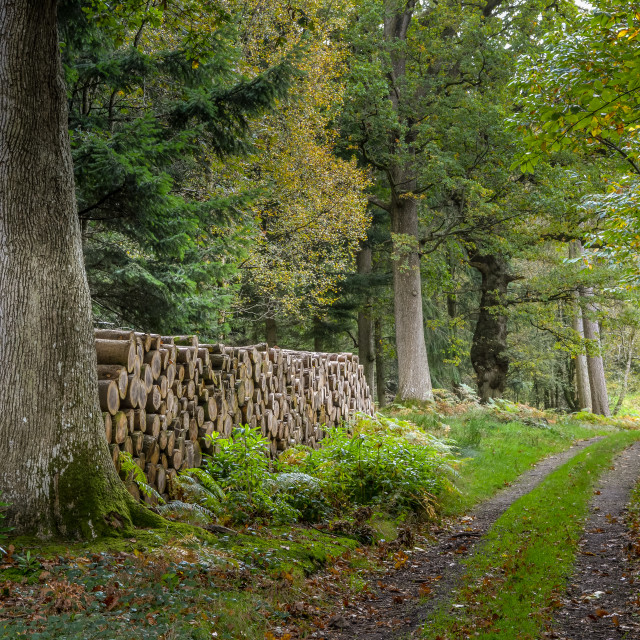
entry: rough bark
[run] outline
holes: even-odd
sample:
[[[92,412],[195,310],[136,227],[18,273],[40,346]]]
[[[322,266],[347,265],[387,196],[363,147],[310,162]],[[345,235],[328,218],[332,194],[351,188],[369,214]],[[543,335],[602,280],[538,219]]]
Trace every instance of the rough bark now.
[[[382,322],[380,318],[376,318],[374,322],[374,334],[375,356],[376,386],[377,401],[380,408],[386,407],[386,387],[384,361],[382,330]]]
[[[424,331],[420,266],[420,259],[418,251],[418,214],[416,201],[411,198],[394,199],[392,206],[392,230],[394,234],[393,280],[394,284],[394,309],[399,380],[397,396],[399,401],[414,400],[425,401],[433,398]]]
[[[626,364],[620,391],[613,413],[614,417],[618,414],[620,410],[628,389],[628,382],[632,364],[634,351],[635,331],[633,331],[631,335],[628,348]]]
[[[494,255],[483,255],[479,253],[471,256],[469,263],[481,273],[481,296],[478,318],[474,333],[470,355],[472,364],[477,377],[478,394],[481,401],[486,402],[491,398],[501,397],[506,386],[509,363],[507,352],[507,317],[503,310],[509,283],[516,278],[509,273],[507,262],[502,257]]]
[[[575,357],[576,373],[576,386],[579,408],[591,411],[592,409],[591,391],[589,381],[589,376],[586,353],[580,353]],[[579,292],[576,290],[573,294],[573,306],[572,327],[581,340],[584,340],[584,328],[582,312],[580,307]],[[572,241],[569,245],[569,254],[570,258],[578,258],[582,253],[582,248],[579,241]]]
[[[374,373],[374,367],[375,359],[373,345],[373,322],[371,314],[371,300],[369,296],[366,296],[363,306],[358,313],[358,340],[359,360],[364,369],[364,374],[370,388],[374,389],[375,380]],[[357,257],[357,266],[358,274],[365,276],[371,274],[372,268],[372,252],[371,247],[367,245],[363,245]]]
[[[597,310],[595,305],[588,300],[593,298],[593,288],[585,288],[581,290],[584,306],[583,323],[585,340],[587,341],[587,361],[593,413],[605,416],[611,416],[609,405],[603,360],[602,355],[598,323],[592,318]]]
[[[88,537],[129,523],[133,502],[116,473],[106,441],[98,398],[97,373],[89,292],[84,271],[80,230],[75,201],[72,165],[67,129],[66,92],[63,84],[56,25],[56,4],[55,0],[0,2],[0,360],[3,366],[0,370],[0,492],[9,505],[8,516],[17,533],[30,532],[43,536]]]

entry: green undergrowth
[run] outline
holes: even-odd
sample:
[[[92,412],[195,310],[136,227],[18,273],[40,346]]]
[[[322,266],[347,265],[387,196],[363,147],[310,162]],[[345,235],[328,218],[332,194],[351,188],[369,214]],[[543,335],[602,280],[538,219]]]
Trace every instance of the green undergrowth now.
[[[552,454],[568,449],[577,441],[619,432],[619,428],[607,423],[579,421],[573,418],[554,415],[545,416],[513,415],[500,410],[499,417],[490,409],[476,409],[463,415],[443,416],[418,407],[391,409],[392,415],[399,415],[422,428],[447,437],[457,443],[462,462],[458,468],[454,484],[458,491],[448,492],[442,499],[441,510],[444,515],[454,515],[466,512],[476,504],[487,499],[506,486],[542,459]]]
[[[176,492],[179,499],[165,511],[169,515],[183,515],[206,527],[169,521],[157,528],[122,532],[117,536],[74,544],[41,542],[24,537],[0,540],[6,553],[0,553],[0,638],[34,638],[43,640],[132,639],[268,638],[305,637],[325,627],[333,609],[368,587],[368,576],[386,566],[414,536],[409,532],[438,521],[442,514],[457,514],[491,495],[544,456],[569,447],[575,440],[616,433],[619,429],[599,422],[579,422],[513,410],[515,405],[504,404],[447,414],[447,407],[393,407],[385,417],[363,418],[346,428],[331,431],[321,451],[296,446],[274,464],[263,456],[264,443],[257,433],[237,431],[203,470],[183,475]],[[235,529],[235,533],[218,528],[218,534],[205,530],[213,522]]]
[[[307,625],[312,625],[313,616],[321,616],[327,585],[319,582],[321,573],[338,565],[347,585],[353,584],[351,576],[372,565],[372,561],[355,540],[325,533],[312,528],[290,527],[248,527],[235,535],[212,535],[198,528],[182,525],[178,536],[175,528],[151,531],[139,530],[134,538],[107,538],[70,546],[54,543],[30,547],[34,541],[20,537],[11,541],[16,550],[16,558],[5,556],[0,566],[0,639],[26,638],[45,640],[83,640],[87,638],[129,640],[167,638],[196,640],[213,637],[231,640],[236,638],[263,639],[268,630],[286,622],[293,615],[304,614]],[[32,558],[30,566],[16,559],[28,555]],[[344,588],[331,585],[330,590]]]
[[[457,458],[451,443],[410,423],[378,414],[374,417],[360,415],[351,424],[328,429],[319,450],[300,445],[289,448],[275,462],[264,456],[269,443],[260,433],[245,426],[235,429],[228,439],[212,438],[217,453],[206,457],[201,468],[187,470],[171,483],[169,491],[174,500],[157,508],[166,517],[183,519],[200,524],[216,522],[230,525],[312,523],[336,519],[357,519],[355,514],[362,508],[383,509],[393,517],[412,516],[416,519],[433,519],[437,514],[437,506],[442,496],[451,491]],[[372,538],[363,531],[360,537],[364,543]]]
[[[535,640],[546,630],[554,609],[561,604],[557,597],[564,592],[566,583],[571,574],[577,546],[595,483],[602,472],[609,468],[615,455],[640,437],[639,432],[619,432],[594,444],[548,476],[540,486],[514,503],[496,522],[479,549],[466,562],[467,573],[463,578],[461,587],[450,602],[433,617],[423,636],[427,640],[461,640],[469,637],[496,640]]]

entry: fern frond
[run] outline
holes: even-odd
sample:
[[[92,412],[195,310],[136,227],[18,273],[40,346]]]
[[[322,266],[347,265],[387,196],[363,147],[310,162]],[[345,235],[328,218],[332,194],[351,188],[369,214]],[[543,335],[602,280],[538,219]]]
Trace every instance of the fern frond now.
[[[194,468],[190,469],[186,469],[181,475],[187,475],[196,478],[200,483],[204,487],[212,494],[217,497],[220,502],[224,502],[225,498],[225,493],[218,483],[205,471],[199,468]]]
[[[187,503],[179,500],[175,500],[157,507],[157,512],[164,517],[189,523],[202,525],[214,522],[216,518],[215,514],[205,507],[198,504]]]
[[[189,475],[181,475],[173,480],[173,493],[184,502],[190,503],[204,507],[212,512],[219,513],[223,510],[221,502],[216,495],[203,486],[196,478]]]
[[[119,460],[121,465],[121,469],[130,477],[144,495],[150,497],[155,497],[159,504],[165,504],[165,501],[155,488],[148,484],[146,476],[140,468],[134,461],[131,455],[127,452],[119,451]]]

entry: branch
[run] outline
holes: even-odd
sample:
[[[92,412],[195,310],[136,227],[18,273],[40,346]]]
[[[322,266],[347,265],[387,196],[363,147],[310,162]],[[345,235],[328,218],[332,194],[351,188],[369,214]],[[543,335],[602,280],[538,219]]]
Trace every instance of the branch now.
[[[596,139],[610,149],[616,152],[624,158],[631,166],[636,174],[640,176],[640,168],[630,156],[622,149],[610,140],[603,138],[600,136],[596,136]]]
[[[78,216],[82,219],[86,217],[86,214],[100,207],[108,200],[115,195],[119,193],[124,189],[125,185],[123,183],[121,186],[103,196],[99,201],[88,207],[78,212]]]
[[[391,204],[383,201],[375,196],[367,196],[369,204],[373,205],[390,213],[391,211]]]

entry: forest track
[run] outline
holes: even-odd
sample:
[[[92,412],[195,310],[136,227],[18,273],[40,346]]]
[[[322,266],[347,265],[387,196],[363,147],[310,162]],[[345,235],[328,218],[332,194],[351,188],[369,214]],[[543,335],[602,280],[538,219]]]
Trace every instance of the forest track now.
[[[562,640],[615,640],[640,638],[640,564],[631,550],[632,546],[625,519],[627,505],[632,491],[640,476],[640,442],[623,451],[615,460],[613,467],[602,476],[596,487],[583,537],[580,542],[574,573],[562,607],[556,612],[554,630],[544,637]]]
[[[518,499],[535,489],[547,476],[589,446],[603,438],[597,437],[577,443],[567,450],[544,459],[492,498],[479,505],[467,515],[459,518],[445,531],[439,532],[433,545],[424,550],[417,548],[410,550],[401,568],[376,579],[375,584],[371,584],[360,602],[351,603],[329,619],[326,630],[315,632],[311,637],[332,640],[376,640],[419,637],[421,626],[436,609],[447,600],[458,586],[464,571],[463,559],[468,558],[496,520]]]

